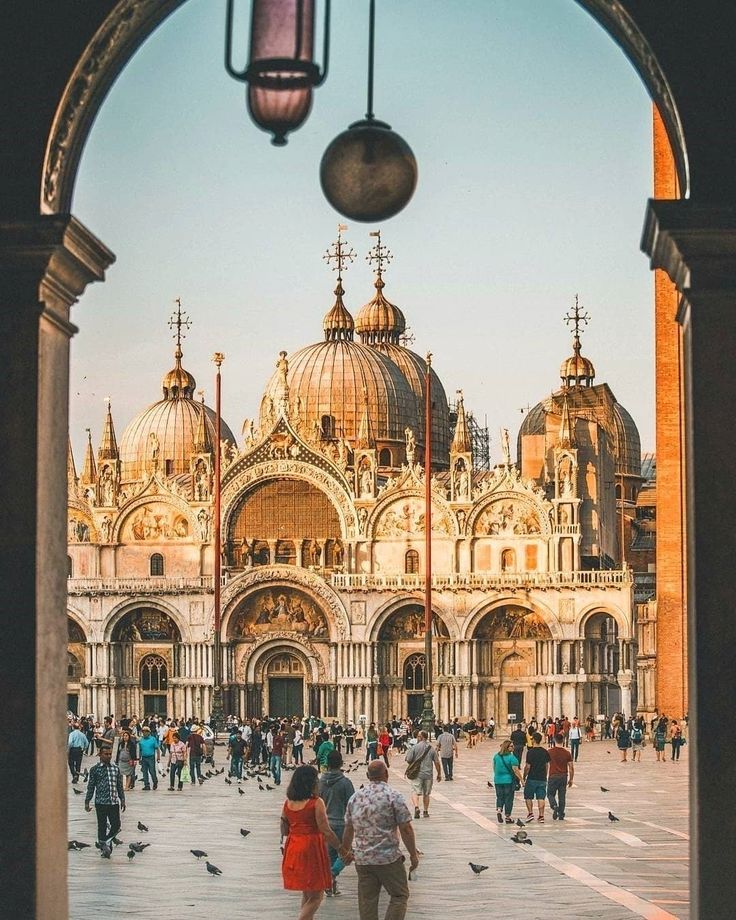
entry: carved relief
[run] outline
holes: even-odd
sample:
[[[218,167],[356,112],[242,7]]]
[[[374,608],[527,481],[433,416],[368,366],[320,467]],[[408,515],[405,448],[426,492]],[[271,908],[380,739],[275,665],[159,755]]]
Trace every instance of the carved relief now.
[[[425,622],[424,609],[416,604],[396,612],[389,616],[382,626],[379,632],[379,641],[393,641],[423,639],[425,634]],[[432,623],[433,635],[448,638],[449,634],[446,625],[437,615],[433,614]]]
[[[181,641],[181,637],[177,626],[169,616],[161,611],[153,609],[139,609],[128,612],[116,625],[113,634],[113,641]]]
[[[539,517],[536,511],[527,504],[511,501],[500,500],[494,502],[481,513],[477,519],[475,526],[475,534],[479,536],[490,535],[506,536],[524,534],[537,534],[541,533]]]
[[[233,616],[232,635],[236,637],[255,637],[278,630],[288,630],[300,635],[308,634],[315,638],[325,638],[328,634],[328,624],[322,611],[302,592],[289,589],[265,589],[256,592],[248,597],[239,607]]]
[[[375,537],[402,537],[407,535],[425,533],[425,514],[423,501],[417,498],[410,498],[394,502],[382,512],[375,526]],[[448,515],[437,507],[433,505],[432,524],[432,531],[450,535],[453,531]]]
[[[366,621],[366,602],[359,600],[352,600],[350,603],[350,616],[351,620],[354,625],[365,625]]]
[[[94,535],[92,523],[90,518],[77,513],[70,513],[68,519],[68,531],[67,538],[69,543],[88,543],[93,539]]]
[[[170,506],[162,502],[148,502],[129,515],[122,527],[120,541],[140,542],[187,539],[190,535],[190,527],[188,519]]]

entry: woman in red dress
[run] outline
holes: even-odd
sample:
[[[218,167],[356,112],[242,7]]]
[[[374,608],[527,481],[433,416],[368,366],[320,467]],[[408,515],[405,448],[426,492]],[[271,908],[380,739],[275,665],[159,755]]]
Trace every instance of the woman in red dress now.
[[[341,842],[329,826],[324,803],[318,794],[319,784],[319,775],[314,767],[303,764],[294,771],[287,792],[281,818],[281,834],[286,838],[283,849],[282,873],[284,889],[302,891],[303,895],[298,920],[312,920],[320,906],[325,890],[331,889],[333,881],[326,843],[330,845],[344,858],[348,851],[343,848]]]

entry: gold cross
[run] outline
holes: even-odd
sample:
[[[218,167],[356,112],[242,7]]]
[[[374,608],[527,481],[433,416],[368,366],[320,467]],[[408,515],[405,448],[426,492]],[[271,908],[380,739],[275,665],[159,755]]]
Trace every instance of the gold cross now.
[[[581,324],[586,325],[589,323],[590,317],[587,312],[581,312],[578,295],[576,293],[575,298],[575,306],[569,313],[565,315],[564,320],[568,326],[574,325],[574,331],[575,339],[579,341],[579,337],[581,330]]]
[[[338,224],[338,236],[337,241],[333,243],[323,256],[323,258],[329,265],[334,261],[333,271],[337,271],[339,282],[341,279],[343,268],[347,268],[354,260],[356,255],[352,247],[348,248],[349,244],[342,239],[342,232],[347,230],[347,226],[342,224]]]
[[[380,278],[384,269],[384,264],[387,265],[393,260],[393,256],[389,249],[381,243],[381,231],[370,232],[370,236],[377,238],[377,242],[368,252],[366,259],[371,266],[376,262],[377,273]]]
[[[168,322],[169,328],[173,330],[176,326],[176,332],[173,333],[173,337],[176,339],[177,349],[180,349],[182,339],[186,337],[186,332],[191,326],[191,321],[187,314],[182,312],[180,298],[176,298],[174,302],[177,306],[177,310],[172,314]]]

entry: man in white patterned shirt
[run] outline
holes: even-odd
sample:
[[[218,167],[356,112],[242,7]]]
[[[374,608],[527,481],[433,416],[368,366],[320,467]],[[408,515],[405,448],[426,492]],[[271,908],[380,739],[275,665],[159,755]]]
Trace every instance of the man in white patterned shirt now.
[[[388,786],[388,771],[383,760],[373,760],[368,767],[369,785],[354,794],[348,802],[345,814],[344,848],[353,850],[358,878],[359,920],[377,920],[379,894],[383,886],[391,897],[384,920],[403,920],[407,909],[409,893],[403,857],[400,852],[399,836],[408,850],[412,870],[417,868],[419,860],[410,813],[403,796]]]
[[[85,811],[91,811],[91,801],[94,795],[98,827],[98,843],[100,848],[104,845],[110,846],[121,827],[120,813],[126,808],[122,777],[118,766],[111,762],[112,746],[103,744],[99,752],[100,761],[91,768],[88,780],[85,802]]]

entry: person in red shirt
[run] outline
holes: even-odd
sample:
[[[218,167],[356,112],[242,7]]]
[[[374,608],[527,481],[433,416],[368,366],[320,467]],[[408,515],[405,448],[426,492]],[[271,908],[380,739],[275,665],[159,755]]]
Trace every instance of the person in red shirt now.
[[[547,791],[549,803],[553,813],[553,820],[564,820],[565,815],[566,797],[567,788],[573,786],[574,768],[572,755],[564,746],[564,738],[562,734],[556,734],[553,739],[554,743],[552,748],[548,752],[550,760]]]
[[[203,781],[201,766],[204,753],[204,740],[199,726],[194,726],[188,737],[186,742],[189,754],[189,768],[191,785],[195,786],[197,777],[199,781],[199,785],[203,785]]]

